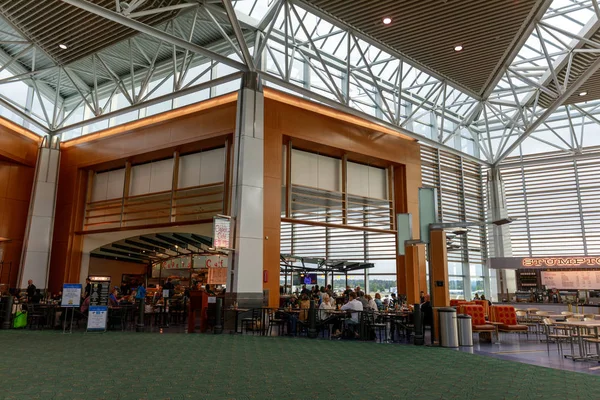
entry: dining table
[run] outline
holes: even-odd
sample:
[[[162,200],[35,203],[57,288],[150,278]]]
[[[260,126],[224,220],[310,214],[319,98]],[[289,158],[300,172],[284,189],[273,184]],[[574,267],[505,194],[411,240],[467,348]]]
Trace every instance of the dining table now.
[[[584,341],[584,336],[589,329],[594,329],[594,335],[597,339],[599,336],[600,320],[590,320],[588,321],[573,321],[555,322],[555,325],[573,328],[576,330],[578,341],[579,355],[572,354],[570,355],[564,355],[565,358],[570,358],[574,360],[596,360],[600,361],[600,354],[594,354],[592,355],[587,353],[586,348]]]

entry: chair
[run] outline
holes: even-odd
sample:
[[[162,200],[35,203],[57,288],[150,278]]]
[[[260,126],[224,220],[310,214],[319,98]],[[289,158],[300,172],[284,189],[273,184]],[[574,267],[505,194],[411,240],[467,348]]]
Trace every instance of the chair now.
[[[366,335],[369,335],[371,331],[375,331],[375,340],[379,335],[379,341],[382,342],[387,336],[387,324],[383,323],[379,323],[375,322],[374,312],[362,312],[361,315],[362,321],[364,325]],[[383,337],[381,333],[382,329],[384,333]],[[361,339],[366,340],[364,337]]]
[[[562,347],[562,343],[571,342],[572,346],[572,339],[570,335],[562,334],[557,334],[555,331],[555,326],[552,321],[548,318],[543,318],[542,323],[544,327],[544,332],[546,337],[547,349],[549,355],[549,345],[551,341],[556,342],[557,346],[558,353],[562,355],[563,354]]]
[[[539,332],[538,325],[536,322],[530,322],[528,318],[527,312],[523,310],[515,310],[517,318],[517,323],[521,325],[524,325],[528,327],[529,332],[534,333],[535,333],[537,338],[539,336]]]
[[[491,317],[491,321],[501,323],[498,327],[498,332],[524,333],[528,336],[529,330],[529,326],[522,324],[517,323],[517,316],[514,307],[506,305],[497,305],[492,308]]]
[[[475,305],[479,305],[483,306],[484,310],[484,315],[489,318],[490,314],[490,309],[489,302],[486,300],[474,300],[473,303],[477,304]]]
[[[478,305],[461,305],[460,309],[460,313],[465,314],[471,316],[472,330],[473,333],[479,333],[488,332],[490,333],[495,332],[495,327],[487,323],[485,319],[484,310],[482,306]]]
[[[281,336],[282,330],[282,329],[285,325],[285,320],[280,318],[277,318],[276,312],[277,311],[269,309],[268,312],[269,323],[267,332],[268,336],[271,336],[272,330],[272,329],[275,325],[277,328],[278,336]]]
[[[125,310],[120,308],[113,308],[109,310],[109,325],[111,329],[115,327],[115,325],[120,325],[122,331],[126,330],[125,329],[125,325],[126,318],[125,320],[126,313],[125,315]]]
[[[242,318],[242,333],[244,332],[244,328],[246,328],[246,333],[249,329],[249,325],[250,326],[250,330],[252,330],[254,335],[255,333],[256,335],[256,331],[259,330],[260,320],[260,309],[254,308],[251,311],[251,317]]]
[[[27,303],[26,306],[27,311],[28,325],[31,330],[34,325],[37,325],[37,329],[42,329],[46,323],[46,315],[43,310],[39,307],[33,304]]]

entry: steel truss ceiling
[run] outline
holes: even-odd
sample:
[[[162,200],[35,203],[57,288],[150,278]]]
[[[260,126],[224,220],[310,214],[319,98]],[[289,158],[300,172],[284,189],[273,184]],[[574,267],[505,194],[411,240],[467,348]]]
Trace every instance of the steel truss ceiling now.
[[[566,155],[577,155],[585,146],[600,144],[599,76],[600,64],[599,8],[597,0],[549,0],[530,7],[526,26],[517,31],[531,34],[510,39],[511,46],[519,45],[501,68],[488,77],[488,82],[499,82],[479,96],[439,74],[424,61],[411,59],[385,43],[301,0],[180,1],[136,0],[128,1],[42,0],[35,15],[24,12],[33,5],[31,0],[0,1],[0,105],[41,134],[65,134],[89,126],[165,102],[176,108],[175,99],[208,90],[211,96],[219,94],[216,89],[236,81],[244,71],[256,71],[267,85],[295,93],[396,129],[430,145],[484,164],[497,164],[511,154],[557,150]],[[61,10],[78,16],[80,22],[94,21],[95,26],[122,32],[122,39],[107,34],[106,41],[97,41],[97,34],[77,36],[62,53],[55,42],[69,37],[57,35],[70,23]],[[1,89],[23,82],[29,87],[25,101],[18,101]],[[54,27],[47,23],[60,15],[62,22]],[[433,40],[424,34],[423,45]]]

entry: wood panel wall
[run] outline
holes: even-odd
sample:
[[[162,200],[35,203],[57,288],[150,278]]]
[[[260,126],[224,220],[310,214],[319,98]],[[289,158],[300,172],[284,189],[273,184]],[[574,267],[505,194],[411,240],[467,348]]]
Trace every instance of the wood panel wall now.
[[[294,147],[335,157],[342,157],[345,153],[349,160],[383,167],[394,166],[394,188],[396,213],[411,213],[413,217],[413,239],[419,238],[418,211],[418,189],[421,185],[421,172],[420,147],[417,142],[402,135],[377,126],[372,123],[265,87],[265,188],[264,231],[269,240],[265,241],[264,256],[265,269],[269,271],[269,284],[264,286],[272,292],[275,287],[273,273],[279,278],[279,239],[275,242],[270,240],[275,235],[279,238],[281,205],[282,167],[282,141],[284,137],[291,139]],[[404,257],[397,257],[398,288],[402,291],[402,287],[406,288],[406,274]],[[270,305],[275,301],[271,294]],[[277,288],[280,281],[276,278]]]
[[[201,143],[216,141],[224,142],[226,137],[233,133],[235,123],[236,103],[236,95],[230,95],[206,101],[199,111],[192,114],[183,113],[179,110],[172,111],[173,119],[150,117],[145,125],[138,120],[117,129],[112,129],[72,142],[65,143],[62,148],[55,225],[51,260],[49,288],[53,291],[59,289],[64,282],[78,282],[79,278],[83,240],[83,235],[76,233],[82,230],[88,175],[88,171],[109,168],[113,166],[122,166],[126,160],[141,162],[170,157],[176,149],[183,153],[195,151]]]
[[[6,263],[0,274],[0,283],[7,283],[12,287],[16,287],[20,264],[29,208],[38,150],[41,139],[33,134],[15,126],[14,131],[10,123],[0,118],[0,237],[10,239],[10,241],[0,242],[0,248],[3,254],[0,258]]]

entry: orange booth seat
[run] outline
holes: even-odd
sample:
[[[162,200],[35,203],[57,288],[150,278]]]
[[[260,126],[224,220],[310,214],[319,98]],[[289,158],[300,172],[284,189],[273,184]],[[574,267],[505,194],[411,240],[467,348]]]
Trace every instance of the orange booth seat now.
[[[499,323],[498,330],[504,332],[519,332],[528,333],[528,326],[519,324],[518,325],[516,312],[513,306],[505,305],[496,305],[491,308],[491,321]]]
[[[487,300],[474,300],[473,303],[483,306],[485,316],[489,318],[490,314],[489,313],[489,304]]]
[[[458,313],[463,314],[471,315],[472,330],[474,333],[483,332],[494,332],[496,328],[492,325],[488,324],[485,318],[484,310],[483,306],[479,305],[473,305],[468,304],[464,305],[460,305],[458,308]]]

